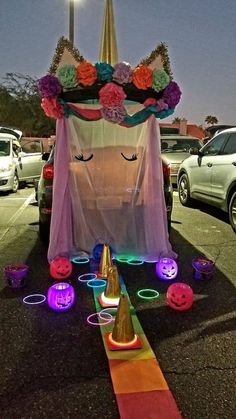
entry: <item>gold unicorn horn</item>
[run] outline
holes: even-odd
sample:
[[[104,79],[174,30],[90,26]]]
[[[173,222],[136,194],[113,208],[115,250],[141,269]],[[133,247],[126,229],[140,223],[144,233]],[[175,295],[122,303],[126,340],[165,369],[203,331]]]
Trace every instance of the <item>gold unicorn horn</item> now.
[[[125,294],[121,294],[118,307],[114,325],[112,333],[112,338],[115,342],[120,343],[128,343],[132,341],[135,337],[135,335],[130,310],[128,298]]]
[[[105,297],[110,298],[119,298],[121,294],[121,290],[119,281],[119,277],[117,267],[114,265],[113,265],[108,268],[107,277],[107,283],[106,288],[104,293]]]
[[[112,265],[111,260],[110,249],[108,244],[104,244],[99,266],[99,276],[105,277],[106,279],[108,271],[108,270],[111,265]]]

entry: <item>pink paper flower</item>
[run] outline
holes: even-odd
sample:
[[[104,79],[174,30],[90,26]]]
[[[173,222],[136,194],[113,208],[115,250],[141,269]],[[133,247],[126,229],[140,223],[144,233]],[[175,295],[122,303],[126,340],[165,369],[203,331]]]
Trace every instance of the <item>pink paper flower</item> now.
[[[120,106],[125,98],[126,98],[126,95],[122,87],[118,86],[114,83],[110,82],[112,83],[108,83],[103,87],[101,88],[99,92],[100,102],[103,107],[112,108],[110,107]]]
[[[59,119],[63,117],[64,113],[64,111],[63,106],[59,103],[55,97],[51,98],[43,98],[41,102],[41,106],[47,116],[55,119]]]

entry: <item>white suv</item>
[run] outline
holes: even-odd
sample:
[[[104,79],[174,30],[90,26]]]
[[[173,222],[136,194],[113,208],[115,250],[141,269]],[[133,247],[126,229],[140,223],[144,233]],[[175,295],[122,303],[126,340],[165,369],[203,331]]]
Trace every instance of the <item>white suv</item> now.
[[[189,206],[194,198],[221,209],[229,214],[229,218],[232,228],[236,233],[236,128],[232,128],[220,132],[216,135],[204,146],[199,150],[192,150],[190,157],[183,161],[180,166],[177,179],[178,183],[178,187],[179,199],[182,205]]]
[[[34,140],[25,142],[24,144],[19,142],[22,133],[17,130],[1,127],[0,128],[0,191],[8,191],[17,192],[20,182],[29,182],[40,177],[42,168],[45,162],[42,159],[42,146],[40,141]]]

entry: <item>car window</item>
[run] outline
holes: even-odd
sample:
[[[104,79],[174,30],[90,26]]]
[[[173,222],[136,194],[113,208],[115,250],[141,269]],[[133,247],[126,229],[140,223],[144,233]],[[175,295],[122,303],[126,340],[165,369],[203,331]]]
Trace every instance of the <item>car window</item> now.
[[[169,139],[163,138],[165,139],[161,139],[161,151],[164,152],[179,152],[177,151],[185,152],[189,152],[190,148],[196,148],[200,149],[202,146],[200,142],[196,139],[187,139],[189,138],[183,139]]]
[[[229,136],[228,140],[223,150],[223,154],[232,154],[236,153],[236,133],[231,133]]]
[[[41,143],[38,141],[28,141],[23,144],[22,145],[22,151],[27,154],[37,153],[41,153],[42,149],[41,148]]]
[[[205,146],[203,151],[204,155],[215,155],[222,154],[222,152],[221,151],[228,135],[222,134],[223,135],[218,135],[217,137],[213,139]]]
[[[0,143],[0,156],[9,156],[10,154],[10,141],[6,140],[5,142],[5,140],[1,140]]]

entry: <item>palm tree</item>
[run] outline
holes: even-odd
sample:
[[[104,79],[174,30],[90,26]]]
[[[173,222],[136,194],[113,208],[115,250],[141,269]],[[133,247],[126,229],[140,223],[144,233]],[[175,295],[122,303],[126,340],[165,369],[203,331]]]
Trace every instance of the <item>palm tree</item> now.
[[[175,118],[174,118],[172,122],[173,124],[178,123],[180,123],[181,119],[182,118],[177,117]]]
[[[218,123],[218,120],[215,116],[209,115],[207,117],[206,115],[205,122],[208,124],[214,125]]]

